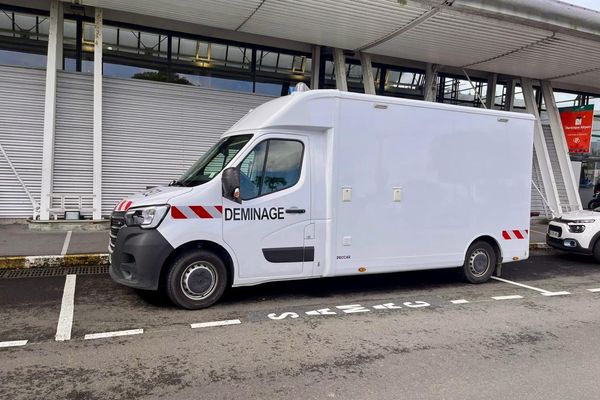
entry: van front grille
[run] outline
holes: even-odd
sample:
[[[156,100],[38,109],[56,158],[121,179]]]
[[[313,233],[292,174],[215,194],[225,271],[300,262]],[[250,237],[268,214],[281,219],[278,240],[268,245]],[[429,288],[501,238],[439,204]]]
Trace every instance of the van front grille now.
[[[109,239],[109,253],[113,253],[117,238],[118,233],[121,228],[125,225],[125,211],[121,212],[113,212],[111,219]]]

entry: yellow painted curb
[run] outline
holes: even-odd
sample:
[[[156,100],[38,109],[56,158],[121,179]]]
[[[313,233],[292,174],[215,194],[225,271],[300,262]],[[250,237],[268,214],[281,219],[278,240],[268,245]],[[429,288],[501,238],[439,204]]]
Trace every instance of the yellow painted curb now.
[[[97,265],[109,265],[108,254],[72,254],[68,255],[27,256],[0,257],[0,269],[29,268],[52,267],[88,266]]]

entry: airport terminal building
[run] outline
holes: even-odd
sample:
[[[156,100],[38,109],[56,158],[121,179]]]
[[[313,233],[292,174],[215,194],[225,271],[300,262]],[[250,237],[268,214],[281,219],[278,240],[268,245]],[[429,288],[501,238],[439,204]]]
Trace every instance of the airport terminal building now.
[[[589,153],[569,154],[559,115],[558,107],[600,104],[600,13],[550,0],[376,0],[172,0],[167,2],[155,0],[0,0],[0,221],[63,218],[65,211],[79,211],[84,218],[105,219],[122,197],[176,179],[217,140],[219,136],[248,111],[273,98],[288,95],[301,81],[313,89],[327,88],[475,107],[529,112],[538,117],[534,139],[532,190],[532,211],[542,216],[580,209],[600,175],[600,124]]]

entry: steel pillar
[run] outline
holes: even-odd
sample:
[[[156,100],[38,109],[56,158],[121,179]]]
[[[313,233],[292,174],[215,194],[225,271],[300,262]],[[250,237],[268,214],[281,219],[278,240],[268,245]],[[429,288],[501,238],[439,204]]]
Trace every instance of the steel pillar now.
[[[319,81],[321,58],[321,46],[312,46],[312,65],[310,85],[310,89],[319,89]]]
[[[435,64],[428,63],[426,66],[425,79],[425,85],[423,91],[424,101],[436,102],[436,88],[439,65]]]
[[[506,87],[505,102],[505,106],[504,110],[507,111],[513,111],[514,105],[514,100],[516,83],[514,79],[510,79],[507,83]],[[535,96],[534,99],[535,100]],[[534,102],[535,105],[535,101]]]
[[[103,12],[101,8],[95,8],[95,30],[94,53],[93,98],[93,195],[93,219],[97,220],[102,218],[102,112],[103,108],[102,103],[102,80],[103,50],[102,52],[103,42],[102,30],[103,22]]]
[[[364,88],[365,93],[374,95],[376,94],[375,83],[375,79],[373,75],[371,57],[369,54],[364,53],[360,52],[360,58],[362,69],[362,77]]]
[[[348,91],[347,79],[346,72],[345,57],[342,50],[343,49],[333,48],[334,66],[336,82],[336,89],[343,91]]]
[[[50,6],[48,47],[46,73],[44,115],[44,126],[41,183],[40,214],[40,220],[50,220],[51,197],[53,182],[54,152],[56,112],[57,70],[62,69],[63,61],[63,2],[56,0],[52,0]]]
[[[532,81],[527,78],[521,78],[521,84],[527,112],[534,115],[536,119],[534,133],[534,147],[536,156],[536,160],[541,174],[545,193],[545,200],[552,213],[557,216],[561,214],[562,210],[559,196],[545,139],[539,112],[535,99]]]
[[[578,210],[582,210],[582,206],[578,188],[579,177],[575,177],[568,150],[568,146],[566,141],[558,108],[555,101],[553,89],[549,81],[541,81],[541,89],[547,112],[549,118],[552,135],[556,150],[561,172],[567,193],[569,203],[568,207],[571,211]]]
[[[497,78],[498,78],[497,74],[491,74],[488,79],[487,85],[486,102],[486,108],[489,109],[493,109],[495,104],[496,92]]]

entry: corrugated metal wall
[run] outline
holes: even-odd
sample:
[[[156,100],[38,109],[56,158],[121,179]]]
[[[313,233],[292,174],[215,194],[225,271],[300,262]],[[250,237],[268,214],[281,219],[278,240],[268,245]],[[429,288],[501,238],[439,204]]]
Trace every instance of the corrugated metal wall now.
[[[21,178],[38,203],[40,198],[43,134],[45,82],[45,71],[16,67],[0,66],[0,142]],[[23,189],[4,156],[0,152],[0,218],[31,218],[33,214],[33,207],[26,193]]]
[[[53,197],[52,207],[57,207],[61,201],[58,195],[66,195],[65,204],[77,209],[79,200],[74,195],[83,195],[83,208],[89,210],[83,215],[91,215],[93,187],[93,79],[91,75],[60,72],[58,76],[57,99],[57,112],[55,142],[54,163],[53,194],[58,197]]]
[[[218,137],[249,110],[273,98],[245,93],[223,91],[166,83],[110,78],[104,79],[103,127],[103,214],[108,215],[119,200],[128,195],[143,190],[148,186],[164,185],[177,178],[213,144],[217,141]]]

